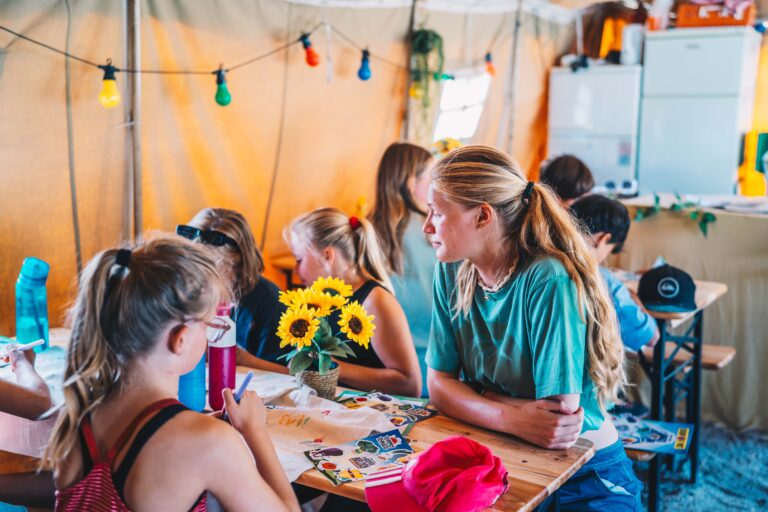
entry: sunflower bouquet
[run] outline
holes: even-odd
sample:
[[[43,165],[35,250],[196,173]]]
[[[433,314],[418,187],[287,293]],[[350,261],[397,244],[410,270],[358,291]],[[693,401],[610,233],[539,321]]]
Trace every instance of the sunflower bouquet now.
[[[310,287],[280,292],[279,300],[289,308],[280,317],[277,334],[281,340],[280,347],[293,346],[294,350],[282,356],[289,362],[289,370],[292,376],[306,370],[318,371],[320,375],[325,375],[332,370],[332,356],[344,358],[355,355],[348,343],[352,341],[367,349],[374,332],[373,317],[356,301],[348,302],[353,293],[352,287],[340,279],[320,277]]]

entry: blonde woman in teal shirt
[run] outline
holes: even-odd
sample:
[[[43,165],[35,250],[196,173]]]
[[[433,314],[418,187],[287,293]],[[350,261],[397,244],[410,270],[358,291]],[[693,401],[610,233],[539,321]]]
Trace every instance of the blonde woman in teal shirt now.
[[[508,155],[485,146],[469,146],[452,151],[434,167],[428,195],[428,216],[424,227],[439,260],[435,275],[432,325],[427,357],[430,400],[445,414],[476,425],[511,434],[548,449],[566,449],[582,436],[595,444],[598,453],[559,490],[560,510],[640,510],[640,485],[605,408],[617,399],[624,382],[623,351],[615,315],[608,292],[599,275],[597,262],[576,225],[548,187],[527,181]]]

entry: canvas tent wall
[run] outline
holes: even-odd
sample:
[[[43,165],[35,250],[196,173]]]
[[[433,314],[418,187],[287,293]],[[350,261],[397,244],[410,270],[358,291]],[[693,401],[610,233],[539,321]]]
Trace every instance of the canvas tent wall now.
[[[333,81],[328,83],[324,66],[307,68],[300,45],[227,75],[233,103],[224,109],[214,103],[214,76],[178,75],[142,75],[140,130],[144,229],[169,231],[205,206],[224,206],[244,212],[260,239],[273,170],[278,159],[274,201],[265,239],[267,253],[285,252],[281,228],[297,214],[320,205],[335,205],[350,210],[361,195],[372,201],[376,162],[385,147],[400,136],[407,75],[404,68],[373,60],[373,79],[364,83],[356,78],[360,51],[332,35]],[[131,180],[126,174],[126,127],[122,109],[104,110],[97,102],[102,72],[2,33],[2,74],[0,78],[0,132],[4,226],[0,233],[3,256],[0,270],[1,333],[13,334],[13,284],[23,257],[33,254],[52,263],[49,298],[52,324],[61,324],[63,311],[74,290],[76,265],[69,165],[73,170],[83,258],[86,262],[96,252],[130,237],[131,198],[126,195]],[[320,2],[251,1],[179,2],[141,1],[141,66],[145,69],[207,69],[232,64],[272,50],[325,20],[387,61],[404,64],[410,11],[408,2],[369,2],[366,9],[322,6]],[[0,8],[0,23],[24,34],[101,64],[111,57],[119,67],[124,60],[124,10],[120,2],[60,1],[40,2],[7,1]],[[494,82],[476,140],[496,144],[504,100],[514,15],[507,5],[506,11],[438,10],[418,9],[418,22],[444,35],[448,69],[464,65],[470,48],[475,62],[495,36],[498,77]],[[543,153],[546,70],[568,37],[570,27],[559,18],[539,19],[527,6],[522,15],[522,40],[515,153],[526,169],[534,168]],[[312,35],[315,46],[325,61],[328,41],[322,28]],[[117,74],[118,84],[124,88],[125,75]],[[66,101],[67,81],[71,91],[70,103]]]

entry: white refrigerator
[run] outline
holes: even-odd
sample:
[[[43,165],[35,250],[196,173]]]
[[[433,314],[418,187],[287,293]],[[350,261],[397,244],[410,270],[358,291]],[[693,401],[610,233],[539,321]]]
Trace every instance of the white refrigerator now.
[[[750,27],[717,27],[713,28],[684,28],[646,34],[638,164],[639,193],[660,192],[676,192],[682,194],[732,194],[736,192],[738,166],[743,156],[743,135],[751,129],[760,40],[759,34]]]
[[[636,65],[595,65],[574,72],[569,68],[554,68],[550,75],[548,122],[548,157],[570,154],[580,158],[592,170],[597,186],[612,182],[619,188],[624,182],[636,179],[637,135],[642,67]]]

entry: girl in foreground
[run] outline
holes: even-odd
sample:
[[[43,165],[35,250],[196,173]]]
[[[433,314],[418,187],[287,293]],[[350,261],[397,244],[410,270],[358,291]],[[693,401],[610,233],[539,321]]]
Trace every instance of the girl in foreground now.
[[[207,248],[178,238],[165,238],[142,243],[133,249],[107,250],[95,256],[83,273],[76,302],[71,312],[72,336],[68,349],[64,383],[64,402],[43,462],[54,472],[57,511],[126,511],[130,510],[207,511],[207,491],[214,495],[226,510],[253,510],[255,503],[267,510],[298,510],[298,504],[279,464],[265,427],[265,408],[255,393],[247,391],[238,405],[230,389],[224,391],[225,406],[232,424],[188,410],[176,400],[179,376],[191,370],[202,357],[208,338],[219,334],[207,325],[214,316],[216,304],[227,295],[227,287],[221,280]]]
[[[428,198],[429,215],[424,227],[440,260],[435,278],[432,329],[427,355],[429,394],[432,402],[445,414],[487,428],[508,433],[545,448],[560,449],[571,447],[580,436],[591,440],[598,450],[595,456],[559,490],[560,510],[640,510],[640,485],[605,408],[617,398],[624,381],[623,350],[610,297],[598,272],[597,262],[579,230],[553,193],[545,186],[528,182],[508,156],[490,147],[469,146],[452,151],[434,167]]]

